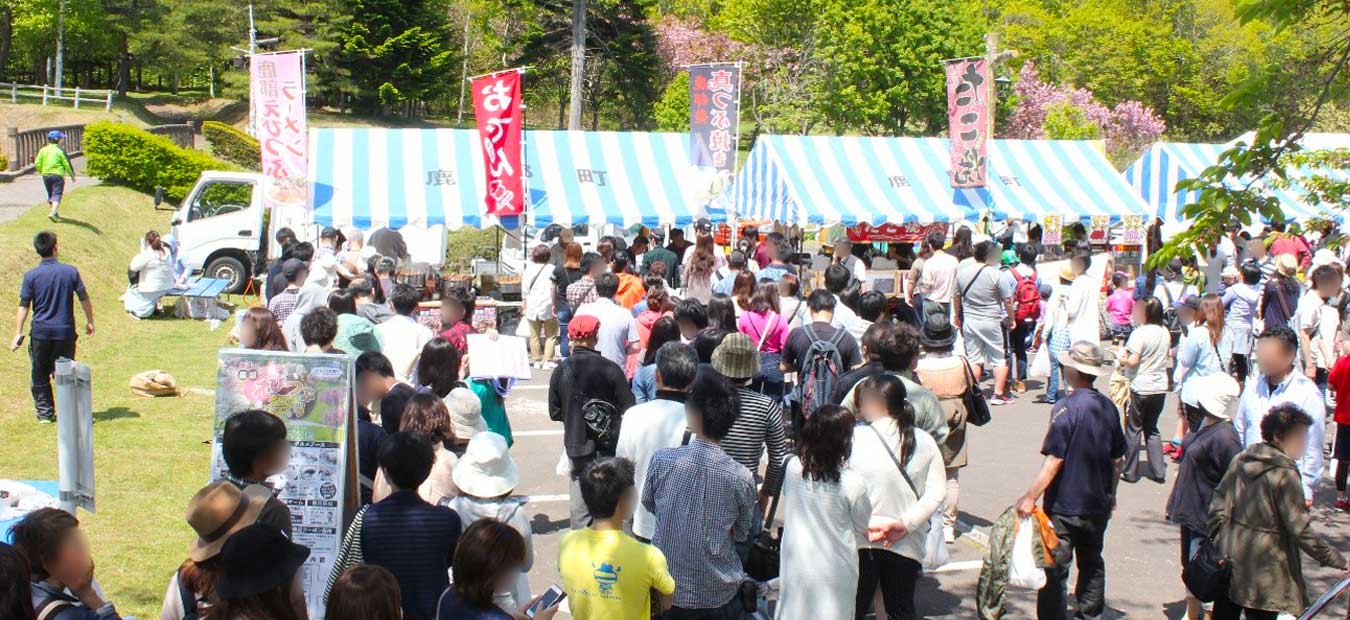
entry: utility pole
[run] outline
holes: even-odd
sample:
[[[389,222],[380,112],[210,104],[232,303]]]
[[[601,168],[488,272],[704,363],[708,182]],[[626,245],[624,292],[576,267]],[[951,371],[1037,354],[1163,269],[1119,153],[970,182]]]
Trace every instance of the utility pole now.
[[[55,75],[54,84],[57,98],[61,96],[63,76],[63,61],[64,11],[66,3],[65,0],[60,0],[58,7],[58,11],[56,27],[56,37],[57,35],[55,58]]]
[[[464,35],[462,69],[462,74],[460,84],[460,90],[457,115],[457,123],[462,123],[463,119],[464,106],[466,89],[468,81],[468,71],[470,40],[470,26],[471,12],[466,9],[464,24]]]
[[[257,43],[253,4],[251,1],[248,5],[248,47],[250,74],[249,113],[249,125],[247,129],[249,135],[256,136],[256,112],[253,95],[251,88],[252,83],[251,74],[251,63],[257,48]]]
[[[586,15],[586,0],[573,0],[573,26],[571,52],[571,74],[568,130],[576,131],[581,129],[582,109],[582,90],[584,75],[586,31],[585,19]]]

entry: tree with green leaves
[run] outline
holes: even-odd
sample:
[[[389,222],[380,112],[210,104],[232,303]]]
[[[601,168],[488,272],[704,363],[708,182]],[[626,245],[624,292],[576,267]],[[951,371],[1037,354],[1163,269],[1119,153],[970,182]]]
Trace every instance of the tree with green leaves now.
[[[815,85],[814,99],[823,120],[837,133],[855,131],[870,135],[900,135],[917,132],[936,134],[946,125],[946,93],[942,60],[982,54],[984,28],[978,5],[970,0],[819,0],[815,57],[821,77]]]
[[[459,68],[457,53],[453,44],[453,30],[447,21],[447,4],[437,0],[351,0],[344,5],[350,19],[338,36],[340,51],[334,55],[334,63],[350,76],[354,107],[366,113],[381,113],[391,109],[399,109],[406,115],[411,115],[418,103],[448,96]]]

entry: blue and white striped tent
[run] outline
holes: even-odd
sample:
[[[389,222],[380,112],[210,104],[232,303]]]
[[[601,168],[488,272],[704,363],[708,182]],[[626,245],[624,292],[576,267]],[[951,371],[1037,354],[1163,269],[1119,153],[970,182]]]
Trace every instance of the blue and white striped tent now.
[[[948,182],[949,144],[946,138],[783,136],[760,136],[732,192],[739,217],[801,224],[939,222],[974,220],[987,212],[1000,219],[1041,220],[1047,214],[1063,214],[1067,219],[1106,215],[1145,214],[1146,206],[1127,186],[1105,158],[1097,143],[1080,141],[993,140],[990,161],[990,186],[977,189],[953,189]]]
[[[371,129],[323,128],[310,130],[309,174],[315,221],[322,225],[353,225],[359,228],[445,225],[450,228],[481,227],[495,222],[483,214],[483,158],[475,130],[449,129]],[[666,133],[526,131],[525,153],[528,194],[527,215],[535,226],[609,223],[621,226],[684,225],[710,214],[703,203],[686,195],[689,161],[687,134]]]
[[[1180,180],[1198,177],[1205,169],[1216,164],[1222,153],[1239,141],[1250,140],[1249,135],[1227,144],[1195,143],[1156,143],[1124,172],[1124,178],[1149,205],[1153,214],[1169,223],[1178,223],[1184,221],[1181,208],[1198,200],[1199,191],[1176,191],[1175,186]],[[1296,191],[1280,189],[1271,192],[1280,202],[1286,218],[1295,219],[1314,217],[1321,214],[1321,209],[1304,203]],[[1350,148],[1350,136],[1343,134],[1308,134],[1303,143],[1306,148]],[[1350,170],[1320,170],[1317,174],[1324,174],[1350,180]],[[1291,177],[1296,178],[1307,171],[1290,170]]]

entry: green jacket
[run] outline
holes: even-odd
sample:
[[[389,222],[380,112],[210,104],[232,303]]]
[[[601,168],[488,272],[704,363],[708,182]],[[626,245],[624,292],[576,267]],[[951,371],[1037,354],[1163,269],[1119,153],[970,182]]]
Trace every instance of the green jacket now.
[[[1326,567],[1345,567],[1346,559],[1313,531],[1302,488],[1300,473],[1294,460],[1268,442],[1252,446],[1237,456],[1215,491],[1211,500],[1209,522],[1211,534],[1217,534],[1218,548],[1232,558],[1232,577],[1228,593],[1232,602],[1247,608],[1295,614],[1300,613],[1308,604],[1301,564],[1300,549]]]
[[[976,588],[976,599],[978,618],[982,620],[1000,620],[1005,612],[1005,598],[1012,552],[1019,519],[1014,506],[1003,512],[991,527],[988,536],[988,550],[983,561]],[[1038,567],[1049,568],[1055,566],[1055,558],[1047,557],[1043,545],[1033,543],[1033,551]]]
[[[68,158],[66,154],[58,144],[52,143],[41,148],[34,159],[34,166],[39,175],[57,175],[74,177],[74,173]]]

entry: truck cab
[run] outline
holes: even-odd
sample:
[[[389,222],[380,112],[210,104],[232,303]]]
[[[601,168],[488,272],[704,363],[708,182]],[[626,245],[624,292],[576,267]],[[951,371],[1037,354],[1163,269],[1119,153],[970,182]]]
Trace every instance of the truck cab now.
[[[277,251],[270,228],[291,225],[301,239],[312,238],[312,222],[306,225],[306,214],[303,208],[276,209],[274,213],[269,213],[262,201],[264,177],[256,173],[217,171],[205,171],[176,211],[171,223],[174,239],[178,242],[178,258],[194,273],[201,272],[204,277],[227,279],[231,282],[226,292],[240,293],[246,290],[252,278],[263,270],[268,256]]]

